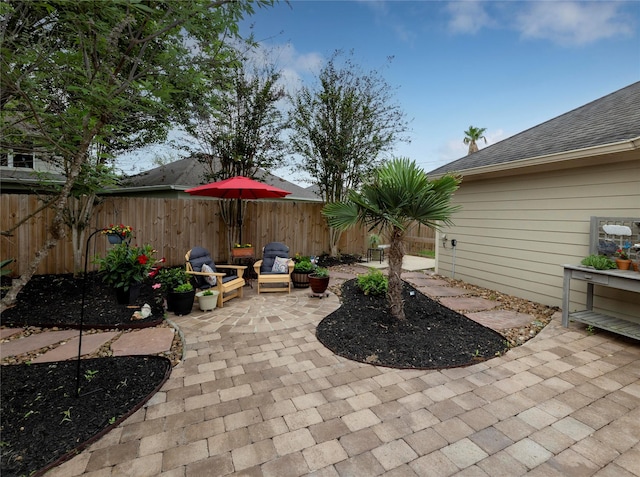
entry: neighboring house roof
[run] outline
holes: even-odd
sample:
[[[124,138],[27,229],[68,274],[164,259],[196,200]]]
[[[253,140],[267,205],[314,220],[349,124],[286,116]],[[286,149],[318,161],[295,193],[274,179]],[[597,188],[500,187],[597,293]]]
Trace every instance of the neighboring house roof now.
[[[582,157],[640,149],[640,81],[624,88],[490,146],[433,170],[428,175],[441,175],[446,173],[479,170],[490,168],[497,169],[530,164],[532,159],[543,158],[548,162],[558,161],[575,157],[568,157],[566,153],[578,151],[583,151]]]
[[[35,171],[31,169],[13,168],[3,168],[0,171],[0,184],[3,193],[29,193],[42,190],[42,177]],[[46,179],[52,184],[60,185],[65,183],[66,179],[64,175],[57,173],[49,172]]]
[[[129,177],[122,181],[122,186],[117,192],[125,191],[130,192],[156,192],[164,190],[181,191],[207,183],[202,179],[205,174],[205,165],[195,158],[185,158]],[[284,199],[311,201],[319,201],[318,197],[306,189],[260,169],[255,178],[270,185],[292,192]]]

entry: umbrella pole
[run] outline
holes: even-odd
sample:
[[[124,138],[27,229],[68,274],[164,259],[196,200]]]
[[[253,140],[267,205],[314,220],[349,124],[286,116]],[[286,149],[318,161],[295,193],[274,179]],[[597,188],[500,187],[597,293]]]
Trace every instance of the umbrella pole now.
[[[242,205],[241,198],[237,198],[237,222],[239,230],[239,242],[242,246],[242,221],[243,223],[242,216],[242,208],[241,210]]]

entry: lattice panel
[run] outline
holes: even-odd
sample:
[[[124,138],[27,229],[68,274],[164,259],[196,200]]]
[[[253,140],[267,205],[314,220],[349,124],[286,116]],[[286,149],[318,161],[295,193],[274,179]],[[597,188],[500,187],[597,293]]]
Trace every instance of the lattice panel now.
[[[622,248],[626,245],[632,246],[640,243],[640,218],[636,217],[597,217],[593,216],[591,219],[590,244],[590,253],[602,253],[610,256],[610,249],[614,249]],[[630,228],[632,235],[628,236],[610,235],[605,233],[603,229],[603,225],[623,225]],[[640,252],[631,248],[628,251],[631,259],[635,261],[640,258]]]

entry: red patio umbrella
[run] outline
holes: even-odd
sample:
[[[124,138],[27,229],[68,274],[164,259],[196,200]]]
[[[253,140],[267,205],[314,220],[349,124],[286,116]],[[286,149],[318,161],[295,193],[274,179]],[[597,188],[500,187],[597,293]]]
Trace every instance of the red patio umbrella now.
[[[242,176],[236,176],[231,178],[199,186],[186,190],[186,192],[192,195],[196,195],[238,200],[238,213],[239,239],[242,243],[242,209],[240,202],[242,200],[247,200],[271,198],[281,198],[291,193],[282,189]]]

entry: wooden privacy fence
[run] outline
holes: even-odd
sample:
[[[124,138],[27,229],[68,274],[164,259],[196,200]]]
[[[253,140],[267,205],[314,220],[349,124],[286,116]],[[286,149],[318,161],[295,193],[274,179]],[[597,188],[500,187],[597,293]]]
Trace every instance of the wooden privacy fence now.
[[[111,224],[121,223],[133,226],[135,236],[131,243],[150,243],[157,251],[157,258],[165,257],[167,265],[183,265],[185,252],[195,245],[207,247],[219,263],[228,261],[230,247],[227,241],[226,228],[219,214],[218,199],[192,198],[149,198],[108,196],[95,207],[88,234]],[[268,242],[277,241],[285,243],[290,247],[291,254],[316,255],[329,252],[327,224],[321,214],[322,204],[282,200],[278,201],[248,201],[244,217],[243,242],[253,244],[258,252]],[[48,236],[47,230],[53,216],[52,210],[43,210],[13,232],[13,236],[1,236],[0,259],[14,258],[15,262],[10,267],[14,275],[22,274]],[[37,196],[26,194],[2,194],[0,224],[3,231],[33,213],[41,204]],[[73,273],[73,250],[68,236],[56,245],[38,267],[36,274]],[[344,232],[338,245],[341,253],[366,255],[369,231],[358,227]],[[418,234],[417,228],[408,238],[405,245],[406,253],[416,253],[420,250],[434,248],[434,232],[422,226]],[[90,260],[97,255],[105,255],[109,241],[100,233],[89,241],[89,270],[95,270]]]

